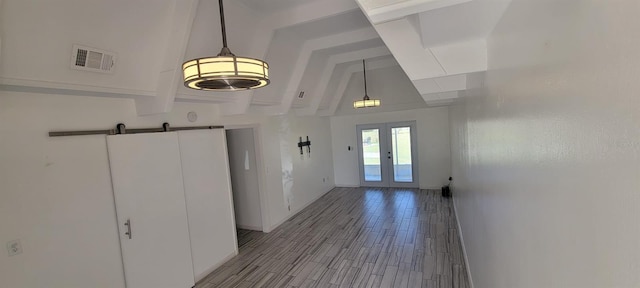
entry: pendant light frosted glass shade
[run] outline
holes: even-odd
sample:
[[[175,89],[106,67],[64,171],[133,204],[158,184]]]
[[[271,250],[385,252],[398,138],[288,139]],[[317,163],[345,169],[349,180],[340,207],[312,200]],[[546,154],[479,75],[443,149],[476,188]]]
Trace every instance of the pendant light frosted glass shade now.
[[[355,109],[362,108],[377,107],[381,105],[381,103],[379,99],[368,99],[368,96],[367,99],[360,100],[354,101],[353,106]]]
[[[184,78],[184,82],[186,87],[199,90],[223,90],[232,91],[254,89],[263,87],[269,84],[268,64],[262,60],[250,58],[233,56],[219,56],[213,57],[194,59],[183,64]]]
[[[223,41],[223,47],[220,53],[214,57],[199,58],[187,61],[183,65],[184,85],[189,88],[199,90],[228,91],[234,91],[254,89],[266,86],[270,83],[269,76],[269,66],[266,62],[259,59],[244,57],[239,57],[233,54],[227,46],[226,31],[224,16],[223,1],[219,0],[220,15]]]
[[[365,60],[363,60],[364,81],[365,95],[362,100],[357,100],[353,102],[353,105],[354,109],[364,108],[377,107],[381,105],[381,101],[378,99],[370,99],[367,93],[367,84],[366,71]]]

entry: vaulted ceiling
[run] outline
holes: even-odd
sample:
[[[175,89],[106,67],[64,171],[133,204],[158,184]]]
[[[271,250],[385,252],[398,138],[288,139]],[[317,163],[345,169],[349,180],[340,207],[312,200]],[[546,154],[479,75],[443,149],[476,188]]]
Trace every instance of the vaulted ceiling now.
[[[225,114],[260,113],[270,115],[293,113],[300,115],[333,115],[363,113],[350,108],[352,101],[365,95],[361,59],[367,59],[369,95],[382,100],[383,106],[363,112],[392,111],[438,105],[446,105],[458,98],[458,91],[466,89],[466,74],[487,70],[486,39],[508,5],[509,0],[237,0],[224,2],[229,46],[236,55],[265,59],[270,65],[271,85],[258,90],[241,92],[206,92],[187,89],[182,84],[181,62],[194,58],[216,55],[222,46],[217,0],[154,0],[151,6],[147,0],[0,0],[0,90],[107,97],[122,97],[135,99],[138,113],[142,115],[168,112],[176,101],[216,103]],[[74,43],[116,53],[116,64],[112,73],[97,73],[70,69],[72,49]]]

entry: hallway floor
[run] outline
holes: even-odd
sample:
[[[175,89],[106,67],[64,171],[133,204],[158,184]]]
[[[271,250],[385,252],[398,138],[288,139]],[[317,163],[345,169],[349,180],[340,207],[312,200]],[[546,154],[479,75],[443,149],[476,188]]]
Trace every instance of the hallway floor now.
[[[242,251],[245,245],[249,244],[250,243],[254,240],[258,239],[265,236],[266,234],[262,232],[258,231],[248,230],[237,228],[237,238],[239,250]]]
[[[469,287],[458,235],[456,222],[451,200],[441,198],[438,190],[359,188],[336,188],[270,233],[251,233],[249,238],[243,237],[240,254],[209,275],[198,284],[196,288],[247,287],[431,287],[436,288]]]

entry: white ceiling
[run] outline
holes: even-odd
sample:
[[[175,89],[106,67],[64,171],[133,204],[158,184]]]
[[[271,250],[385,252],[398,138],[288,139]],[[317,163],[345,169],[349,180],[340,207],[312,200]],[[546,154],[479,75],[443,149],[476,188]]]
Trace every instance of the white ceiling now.
[[[486,70],[486,44],[484,40],[501,16],[510,0],[247,0],[225,1],[225,8],[229,46],[236,55],[263,58],[270,64],[271,85],[259,90],[235,93],[215,93],[190,90],[181,85],[181,63],[188,59],[216,55],[222,46],[217,0],[156,0],[151,6],[144,0],[58,0],[53,3],[47,0],[2,0],[0,6],[0,90],[14,90],[112,97],[135,98],[139,114],[161,113],[170,110],[174,101],[218,103],[226,114],[260,113],[269,114],[329,115],[367,112],[350,109],[354,97],[360,94],[362,69],[360,60],[367,59],[372,81],[372,97],[379,90],[385,111],[444,104],[455,100],[458,91],[466,89],[466,74]],[[110,75],[69,69],[72,44],[80,44],[114,52],[118,55],[115,71]],[[298,99],[299,91],[305,91],[305,97]]]
[[[258,11],[269,13],[281,10],[285,10],[289,8],[306,4],[315,0],[235,0],[241,2],[247,6]]]

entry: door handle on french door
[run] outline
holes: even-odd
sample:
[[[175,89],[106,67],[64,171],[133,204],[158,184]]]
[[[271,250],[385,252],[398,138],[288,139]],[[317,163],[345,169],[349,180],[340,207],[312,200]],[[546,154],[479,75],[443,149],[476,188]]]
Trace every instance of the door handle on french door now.
[[[126,234],[128,237],[128,239],[132,239],[132,232],[131,223],[130,219],[126,219],[128,220],[123,224],[126,226],[127,226],[127,232],[125,232],[125,236]]]

